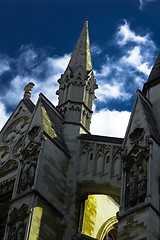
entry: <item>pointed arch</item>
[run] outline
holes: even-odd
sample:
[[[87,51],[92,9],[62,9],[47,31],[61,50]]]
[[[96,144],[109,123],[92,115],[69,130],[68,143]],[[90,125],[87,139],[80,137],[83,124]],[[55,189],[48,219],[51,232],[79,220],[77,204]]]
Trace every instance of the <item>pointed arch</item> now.
[[[114,216],[105,221],[99,230],[96,237],[98,240],[104,240],[107,235],[108,237],[109,232],[110,234],[112,230],[112,233],[114,229],[115,234],[116,236],[117,231],[116,227],[115,227],[118,222],[117,218]]]

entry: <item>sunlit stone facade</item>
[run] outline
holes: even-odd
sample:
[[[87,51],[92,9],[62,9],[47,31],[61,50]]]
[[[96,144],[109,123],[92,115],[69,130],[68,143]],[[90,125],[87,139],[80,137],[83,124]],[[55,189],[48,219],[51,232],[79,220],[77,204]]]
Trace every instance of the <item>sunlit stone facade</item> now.
[[[59,101],[56,107],[41,93],[36,104],[31,101],[31,91],[35,84],[29,83],[24,89],[24,96],[2,129],[0,135],[0,232],[0,239],[9,240],[33,239],[48,240],[76,240],[81,239],[118,240],[156,240],[160,239],[160,196],[159,192],[160,166],[159,158],[160,154],[160,116],[159,112],[160,102],[160,60],[159,55],[142,91],[138,90],[131,116],[124,139],[112,137],[92,135],[90,131],[90,125],[92,114],[92,107],[97,86],[93,71],[90,50],[88,24],[86,21],[67,68],[58,81],[59,87],[57,93]]]

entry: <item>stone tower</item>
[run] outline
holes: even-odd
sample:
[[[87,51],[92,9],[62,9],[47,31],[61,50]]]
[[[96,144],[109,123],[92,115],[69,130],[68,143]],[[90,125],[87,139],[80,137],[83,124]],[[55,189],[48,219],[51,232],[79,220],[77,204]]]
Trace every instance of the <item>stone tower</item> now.
[[[83,28],[75,48],[72,55],[69,63],[64,73],[58,81],[60,85],[57,93],[59,96],[59,102],[57,108],[62,114],[64,119],[63,124],[63,130],[65,142],[69,151],[70,155],[70,159],[68,167],[67,187],[66,192],[66,198],[64,202],[64,205],[66,212],[64,220],[66,226],[65,230],[64,239],[68,236],[72,236],[77,223],[76,203],[77,193],[77,185],[76,178],[78,160],[77,157],[79,145],[78,137],[81,133],[85,134],[89,133],[91,119],[92,113],[92,106],[95,95],[94,91],[97,87],[94,77],[92,66],[90,49],[90,45],[88,29],[88,22],[86,21]]]
[[[76,46],[74,50],[69,63],[64,73],[58,81],[60,86],[57,92],[59,96],[59,102],[57,107],[60,111],[64,117],[65,130],[67,127],[67,125],[72,125],[72,128],[75,128],[75,126],[78,126],[79,132],[76,133],[76,135],[82,133],[88,133],[90,129],[90,125],[92,113],[92,107],[93,101],[95,97],[95,90],[97,87],[94,77],[91,58],[90,47],[89,35],[88,30],[88,22],[86,21],[83,28],[80,36]],[[68,131],[72,130],[74,129],[70,129]]]

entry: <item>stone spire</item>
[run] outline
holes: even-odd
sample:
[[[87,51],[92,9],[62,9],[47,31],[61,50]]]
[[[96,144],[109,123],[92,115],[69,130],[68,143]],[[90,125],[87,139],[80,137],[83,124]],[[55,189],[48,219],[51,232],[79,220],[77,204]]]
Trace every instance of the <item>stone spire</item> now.
[[[72,55],[69,63],[64,73],[58,81],[60,85],[57,93],[59,96],[59,100],[58,107],[64,116],[65,121],[70,123],[81,124],[85,129],[89,130],[90,123],[92,112],[92,105],[95,98],[94,92],[97,87],[92,68],[91,56],[90,49],[90,45],[88,29],[88,22],[86,21],[83,28],[75,48]]]
[[[75,48],[72,55],[71,59],[68,65],[72,70],[72,71],[78,67],[81,66],[84,70],[88,70],[88,71],[92,70],[92,64],[91,60],[90,45],[89,37],[88,26],[88,21],[85,21],[85,23],[79,38]]]

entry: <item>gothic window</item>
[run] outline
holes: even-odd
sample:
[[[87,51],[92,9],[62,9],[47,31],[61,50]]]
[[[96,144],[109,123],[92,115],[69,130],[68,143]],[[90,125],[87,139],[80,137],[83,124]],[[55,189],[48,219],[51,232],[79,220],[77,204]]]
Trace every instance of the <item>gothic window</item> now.
[[[109,166],[110,158],[110,154],[108,151],[105,155],[105,158],[104,163],[105,161],[104,168],[104,174],[107,174],[109,171]]]
[[[113,174],[114,176],[118,176],[120,173],[120,163],[121,163],[119,158],[116,158],[114,162],[114,173]]]
[[[93,160],[93,152],[90,152],[89,156],[89,160]]]
[[[80,172],[85,172],[87,167],[87,161],[86,154],[87,153],[83,152],[80,159]]]
[[[106,154],[105,158],[105,162],[106,164],[109,163],[110,158],[110,154],[108,154],[110,153]]]
[[[89,151],[88,156],[88,170],[87,168],[88,172],[92,171],[93,167],[93,151],[92,147]]]
[[[104,159],[103,155],[99,155],[96,161],[97,163],[97,169],[96,173],[101,173],[103,168],[103,159]]]
[[[93,157],[93,143],[91,143],[83,142],[81,146],[80,156],[79,167],[79,171],[82,172],[87,172],[92,170],[94,160],[93,162],[94,155]]]

